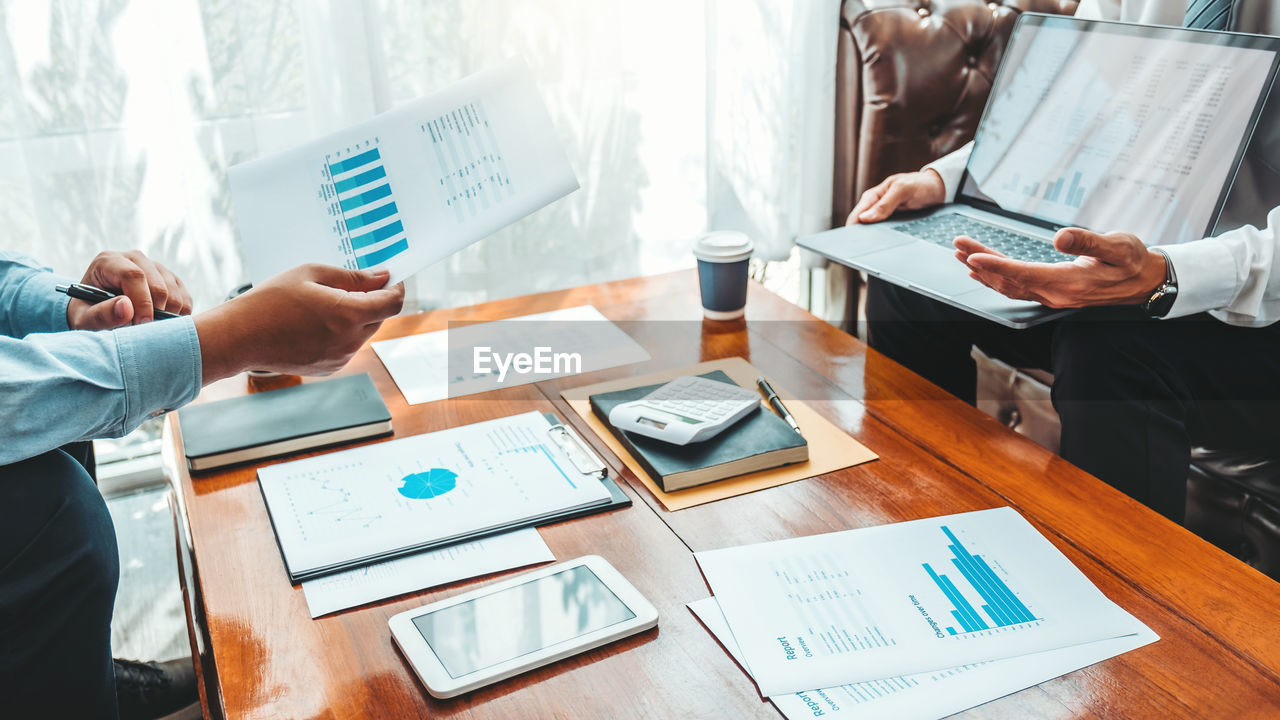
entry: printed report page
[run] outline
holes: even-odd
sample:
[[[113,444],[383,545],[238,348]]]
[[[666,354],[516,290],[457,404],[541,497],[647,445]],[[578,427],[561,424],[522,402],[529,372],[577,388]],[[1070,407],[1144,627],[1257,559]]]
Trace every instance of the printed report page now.
[[[249,278],[257,285],[279,272],[310,261],[354,269],[385,267],[393,284],[579,188],[528,66],[512,61],[464,79],[436,93],[402,105],[352,127],[286,151],[230,168],[229,175]]]
[[[904,720],[941,718],[1007,695],[1159,640],[1154,632],[1134,619],[1135,634],[996,661],[977,663],[912,675],[904,675],[774,696],[770,698],[788,720],[817,717],[847,717],[862,720]],[[715,599],[711,597],[691,603],[687,606],[740,664],[744,661]]]
[[[942,669],[1053,649],[1136,633],[1143,626],[1109,600],[1047,540],[1011,508],[989,510],[705,552],[695,554],[754,679],[765,697]]]

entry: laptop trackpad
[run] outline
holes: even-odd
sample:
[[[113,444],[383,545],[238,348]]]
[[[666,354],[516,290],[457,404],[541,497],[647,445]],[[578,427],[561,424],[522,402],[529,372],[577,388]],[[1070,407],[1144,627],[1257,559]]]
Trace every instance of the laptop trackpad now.
[[[1018,327],[1051,316],[1070,312],[1065,310],[1054,310],[1036,302],[1012,299],[984,285],[975,282],[976,287],[971,291],[962,293],[954,299],[978,312],[1001,317],[1007,320],[1009,324]]]
[[[800,245],[827,257],[833,258],[840,262],[845,259],[861,257],[884,249],[918,242],[915,238],[896,232],[884,225],[858,225],[828,231],[801,239]]]
[[[954,257],[954,250],[917,240],[910,245],[892,248],[858,258],[859,264],[865,266],[868,271],[905,286],[919,288],[936,294],[948,296],[974,288],[978,283],[970,278],[968,269]]]

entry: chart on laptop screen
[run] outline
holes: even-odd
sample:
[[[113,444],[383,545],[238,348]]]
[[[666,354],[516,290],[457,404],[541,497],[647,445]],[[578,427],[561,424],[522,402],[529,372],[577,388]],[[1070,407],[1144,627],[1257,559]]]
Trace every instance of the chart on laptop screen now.
[[[1266,90],[1275,54],[1269,50],[1193,41],[1192,34],[1169,30],[1164,37],[1141,36],[1116,25],[1041,26],[1022,24],[999,75],[979,131],[963,194],[1063,225],[1078,225],[1101,231],[1121,230],[1134,233],[1149,244],[1168,244],[1201,238],[1210,223],[1221,191],[1228,181],[1259,97]]]

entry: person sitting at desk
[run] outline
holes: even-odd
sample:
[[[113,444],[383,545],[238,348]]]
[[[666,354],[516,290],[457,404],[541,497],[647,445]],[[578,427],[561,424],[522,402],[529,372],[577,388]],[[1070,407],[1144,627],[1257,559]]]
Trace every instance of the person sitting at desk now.
[[[119,571],[115,532],[105,503],[85,467],[60,447],[93,438],[123,436],[148,418],[191,402],[203,385],[251,368],[312,375],[339,370],[386,319],[401,311],[404,286],[386,287],[388,272],[307,265],[282,273],[244,295],[192,317],[190,296],[175,274],[139,252],[98,254],[85,272],[83,282],[124,294],[94,305],[55,292],[55,285],[67,282],[23,256],[0,251],[0,413],[6,423],[0,447],[0,708],[6,717],[117,718],[117,689],[110,649],[110,626]],[[180,317],[152,322],[154,310],[166,310]],[[143,717],[144,708],[123,706],[132,716]]]
[[[973,345],[1014,365],[1048,369],[1054,374],[1052,400],[1062,422],[1060,453],[1066,459],[1177,522],[1183,521],[1191,447],[1196,444],[1249,449],[1280,447],[1280,427],[1272,419],[1280,400],[1280,206],[1280,125],[1274,96],[1258,128],[1229,205],[1253,206],[1240,212],[1264,229],[1246,225],[1211,238],[1152,250],[1135,236],[1120,232],[1100,234],[1077,228],[1059,230],[1054,241],[1059,251],[1079,256],[1074,262],[1051,265],[1015,261],[987,248],[976,238],[955,238],[956,255],[979,281],[1011,298],[1036,301],[1052,307],[1094,307],[1072,317],[1024,330],[1012,330],[875,278],[869,278],[866,307],[869,345],[972,404],[977,371],[969,353]],[[1280,5],[1254,0],[1082,0],[1075,17],[1274,34],[1280,31]],[[922,208],[953,200],[973,143],[915,172],[894,175],[864,193],[848,218],[848,224],[879,222],[897,210]],[[1164,283],[1169,265],[1175,270],[1177,295],[1160,320],[1143,307]]]

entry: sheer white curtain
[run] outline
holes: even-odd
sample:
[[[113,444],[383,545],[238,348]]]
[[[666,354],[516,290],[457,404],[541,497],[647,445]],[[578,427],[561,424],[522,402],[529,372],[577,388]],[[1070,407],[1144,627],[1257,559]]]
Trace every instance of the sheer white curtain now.
[[[757,256],[766,260],[785,260],[790,254],[796,237],[830,228],[833,167],[835,59],[840,0],[708,0],[708,224],[715,229],[741,229],[757,242]]]
[[[4,4],[0,40],[0,89],[4,98],[0,129],[0,214],[6,246],[28,253],[65,274],[77,275],[99,249],[139,247],[173,267],[189,283],[199,304],[210,305],[237,283],[241,275],[225,175],[228,165],[307,132],[307,106],[297,14],[294,5],[245,2],[102,1],[58,0],[43,3],[18,0]]]
[[[708,226],[744,228],[755,237],[765,258],[784,258],[795,235],[823,227],[829,220],[836,0],[366,0],[0,0],[0,224],[4,246],[31,254],[61,272],[76,275],[100,249],[138,247],[173,267],[190,285],[200,308],[213,304],[244,277],[225,172],[229,166],[360,120],[509,57],[520,56],[532,67],[583,189],[418,275],[412,289],[422,307],[439,307],[691,266],[690,239]]]
[[[639,5],[618,0],[298,0],[289,3],[234,0],[9,0],[0,5],[0,214],[6,246],[32,255],[62,272],[76,275],[101,248],[139,247],[175,268],[191,287],[199,308],[216,302],[243,277],[226,177],[226,167],[356,121],[514,55],[532,66],[583,187],[575,194],[422,273],[414,284],[423,306],[447,306],[689,265],[687,240],[705,227],[703,4],[666,0]]]
[[[390,97],[408,99],[509,57],[522,57],[530,64],[582,187],[571,196],[439,263],[417,277],[424,304],[455,304],[629,276],[691,264],[688,240],[704,227],[704,197],[700,174],[704,156],[703,15],[702,3],[674,0],[640,3],[617,0],[501,0],[406,3],[383,0],[371,4],[381,38]]]

